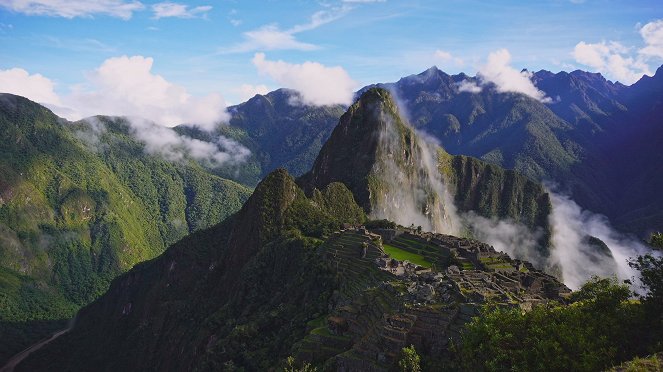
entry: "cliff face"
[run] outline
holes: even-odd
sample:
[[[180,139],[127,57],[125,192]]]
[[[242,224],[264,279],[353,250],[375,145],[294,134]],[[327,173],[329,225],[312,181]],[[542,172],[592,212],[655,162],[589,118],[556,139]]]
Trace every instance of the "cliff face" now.
[[[507,218],[533,229],[541,229],[546,232],[541,242],[545,247],[549,236],[548,216],[551,206],[548,196],[541,185],[521,175],[470,157],[449,155],[444,150],[420,137],[402,118],[389,92],[383,89],[374,88],[366,90],[355,104],[343,115],[329,140],[323,147],[310,172],[300,178],[298,182],[307,192],[315,187],[320,187],[332,182],[342,182],[348,186],[360,206],[373,217],[390,219],[402,224],[421,226],[426,230],[459,234],[463,229],[463,224],[457,212],[473,212],[487,218]]]

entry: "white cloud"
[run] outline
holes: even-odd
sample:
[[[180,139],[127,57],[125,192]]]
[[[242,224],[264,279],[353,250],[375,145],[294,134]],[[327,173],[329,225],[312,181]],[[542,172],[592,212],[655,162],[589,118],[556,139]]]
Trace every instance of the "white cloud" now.
[[[87,74],[87,81],[72,88],[68,95],[58,96],[54,91],[52,81],[38,74],[30,75],[27,71],[17,68],[4,71],[0,70],[0,91],[22,95],[34,101],[45,104],[57,114],[71,120],[75,120],[94,115],[129,116],[142,117],[167,126],[172,126],[184,123],[193,124],[205,130],[212,130],[216,123],[229,119],[223,97],[219,94],[215,93],[202,97],[195,97],[189,94],[184,87],[171,83],[159,75],[152,73],[153,59],[141,56],[109,58],[97,69]]]
[[[441,62],[445,64],[451,62],[458,66],[463,66],[464,62],[461,58],[455,57],[450,53],[446,51],[438,49],[433,54],[433,58],[437,61]]]
[[[61,105],[60,99],[54,91],[54,83],[49,79],[39,74],[30,75],[26,70],[18,68],[13,68],[6,70],[0,70],[0,92],[16,94],[40,103],[55,105]]]
[[[582,41],[574,47],[573,56],[577,62],[590,67],[601,73],[621,82],[625,84],[631,84],[637,81],[645,74],[651,74],[648,66],[641,59],[633,58],[628,55],[629,49],[616,42],[603,42],[591,44]]]
[[[87,86],[76,89],[64,99],[65,105],[72,107],[82,117],[100,114],[143,117],[164,125],[171,126],[183,123],[195,124],[204,129],[211,129],[219,121],[228,119],[223,98],[218,94],[210,94],[204,97],[193,97],[181,86],[169,82],[161,76],[152,73],[153,59],[140,56],[109,58],[96,70],[88,74]]]
[[[257,85],[243,84],[236,90],[239,94],[242,101],[245,101],[253,97],[258,94],[264,95],[270,92],[269,88],[265,85]]]
[[[161,126],[155,123],[142,118],[124,117],[129,127],[129,133],[136,139],[144,144],[144,153],[161,156],[167,160],[175,162],[181,162],[191,158],[199,161],[208,166],[215,167],[226,165],[234,165],[244,162],[250,154],[250,150],[238,143],[223,136],[211,137],[209,142],[203,141],[179,134],[173,129]],[[106,133],[106,122],[95,116],[84,119],[88,127],[78,127],[74,133],[91,151],[99,152],[108,150],[108,144],[101,139]]]
[[[386,2],[386,0],[341,0],[345,3],[379,3]]]
[[[180,135],[173,130],[139,118],[129,118],[133,134],[141,141],[145,144],[145,152],[152,154],[158,154],[171,161],[182,161],[186,154],[197,160],[202,161],[211,166],[217,166],[230,163],[234,164],[242,162],[250,155],[250,151],[240,144],[232,140],[222,136],[217,137],[215,142],[207,142],[185,136]]]
[[[542,102],[551,102],[550,98],[545,96],[545,93],[541,91],[535,86],[531,80],[532,73],[525,71],[518,71],[509,65],[511,58],[509,51],[505,49],[502,49],[489,54],[487,63],[480,68],[478,72],[480,79],[485,83],[489,82],[494,84],[499,92],[518,92],[529,96]]]
[[[305,62],[301,64],[292,64],[282,61],[268,61],[264,53],[256,53],[252,61],[260,73],[267,75],[284,87],[296,90],[301,94],[302,103],[314,105],[351,104],[354,92],[358,84],[351,79],[347,72],[340,66],[328,67],[316,62]]]
[[[637,50],[633,47],[627,47],[618,42],[612,41],[603,41],[596,43],[579,42],[575,47],[572,54],[578,63],[588,66],[612,79],[625,84],[631,84],[637,81],[644,75],[652,75],[650,63],[654,60],[663,60],[663,18],[648,23],[641,27],[637,25],[645,46]]]
[[[265,25],[259,28],[249,31],[243,33],[244,41],[228,48],[222,48],[219,52],[223,54],[228,53],[240,53],[260,50],[264,51],[279,50],[300,50],[307,51],[319,49],[319,47],[313,44],[302,42],[296,39],[296,34],[314,29],[343,17],[351,8],[347,6],[342,6],[338,7],[334,7],[314,13],[308,23],[296,25],[289,29],[283,30],[276,24]]]
[[[663,59],[663,19],[648,23],[640,29],[640,33],[644,41],[646,46],[638,51],[640,54],[647,57],[657,57]]]
[[[131,18],[134,11],[142,10],[144,6],[141,2],[137,1],[115,0],[1,0],[0,6],[4,7],[13,11],[30,15],[39,15],[69,18],[82,17],[91,17],[97,14],[112,16],[127,20]]]
[[[167,1],[165,2],[157,3],[152,5],[152,11],[155,13],[153,18],[157,19],[170,17],[181,18],[189,18],[206,17],[207,13],[212,9],[212,6],[198,6],[191,8],[186,5]]]
[[[299,50],[308,51],[318,49],[316,45],[302,42],[297,40],[292,32],[280,30],[277,25],[267,25],[260,28],[243,33],[245,41],[241,43],[226,49],[222,49],[220,53],[239,53],[260,50],[264,50],[268,51],[275,50]]]
[[[464,80],[459,83],[458,84],[458,91],[461,92],[467,92],[475,94],[481,92],[482,88],[475,82],[467,80]]]

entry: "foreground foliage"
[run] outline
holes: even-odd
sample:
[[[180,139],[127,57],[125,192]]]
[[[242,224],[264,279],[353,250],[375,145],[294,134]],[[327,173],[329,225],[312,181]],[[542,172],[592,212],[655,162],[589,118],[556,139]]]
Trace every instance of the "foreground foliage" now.
[[[599,371],[641,355],[646,355],[660,349],[662,340],[660,314],[655,312],[660,303],[660,275],[663,268],[663,259],[659,260],[647,256],[638,258],[634,266],[641,270],[644,284],[648,291],[642,302],[630,300],[631,292],[625,284],[620,284],[614,279],[594,278],[571,296],[569,305],[553,303],[537,306],[527,313],[518,308],[498,308],[486,309],[482,317],[475,318],[468,326],[458,356],[459,366],[464,370],[487,371],[533,371],[571,370],[578,371]]]

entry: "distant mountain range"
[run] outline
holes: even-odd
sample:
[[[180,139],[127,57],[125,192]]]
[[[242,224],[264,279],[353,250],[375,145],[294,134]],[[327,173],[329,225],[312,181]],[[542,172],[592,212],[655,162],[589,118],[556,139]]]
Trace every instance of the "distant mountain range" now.
[[[653,77],[646,76],[631,86],[610,82],[599,74],[580,71],[553,73],[544,70],[533,74],[532,81],[553,101],[546,104],[519,93],[499,93],[489,86],[476,93],[458,90],[462,81],[476,82],[476,78],[462,74],[450,76],[434,67],[420,74],[405,77],[395,83],[376,84],[393,92],[414,127],[436,138],[449,153],[472,156],[520,172],[533,179],[555,183],[564,192],[569,192],[578,203],[589,210],[604,214],[621,230],[644,235],[650,231],[663,229],[663,177],[659,177],[663,166],[663,153],[660,149],[663,142],[663,67],[658,69]]]

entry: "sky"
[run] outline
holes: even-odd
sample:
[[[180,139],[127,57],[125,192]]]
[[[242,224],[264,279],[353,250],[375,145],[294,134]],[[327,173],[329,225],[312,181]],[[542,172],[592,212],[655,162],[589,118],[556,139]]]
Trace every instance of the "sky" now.
[[[404,76],[418,73],[434,65],[448,73],[476,74],[506,90],[521,91],[545,102],[547,98],[530,83],[528,73],[520,70],[570,71],[577,69],[599,72],[611,80],[630,85],[644,74],[652,75],[663,62],[663,6],[659,0],[626,1],[610,0],[457,1],[337,0],[307,1],[250,1],[241,0],[188,1],[106,0],[0,0],[0,92],[19,94],[48,106],[59,115],[72,120],[96,114],[141,116],[167,126],[198,122],[202,127],[227,118],[226,106],[243,102],[254,95],[285,87],[300,91],[302,103],[318,105],[351,103],[352,93],[366,84],[395,81]],[[471,92],[481,87],[463,86]]]

